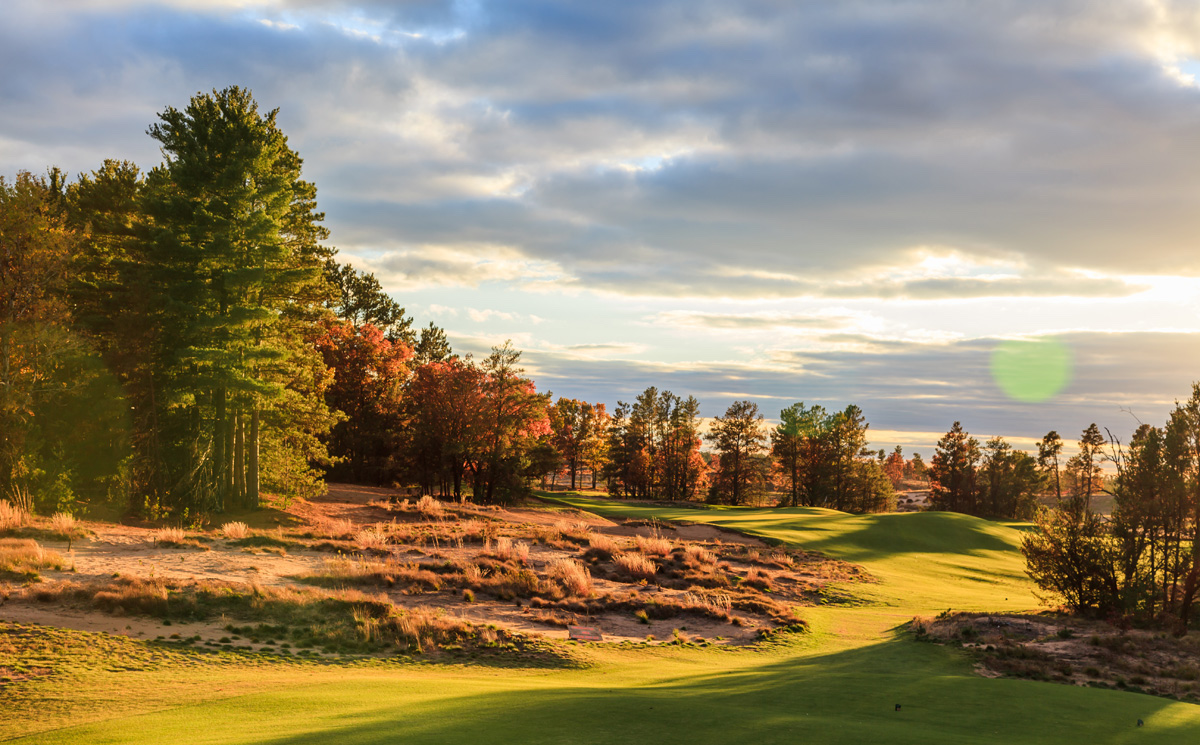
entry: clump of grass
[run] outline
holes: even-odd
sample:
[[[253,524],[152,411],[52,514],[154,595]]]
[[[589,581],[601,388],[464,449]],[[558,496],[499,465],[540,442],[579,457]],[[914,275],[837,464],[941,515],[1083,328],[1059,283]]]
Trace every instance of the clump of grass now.
[[[0,501],[0,531],[19,529],[28,523],[30,517],[28,512],[14,505],[8,501]]]
[[[243,539],[249,536],[250,532],[250,528],[246,523],[238,521],[234,521],[226,523],[221,526],[220,531],[225,538],[233,540]]]
[[[497,539],[494,547],[490,553],[503,561],[513,560],[514,559],[522,563],[528,563],[530,546],[522,541],[515,541],[509,537],[505,536]]]
[[[772,579],[770,575],[756,567],[752,567],[748,572],[746,576],[742,581],[742,584],[762,590],[768,591],[772,589]]]
[[[0,542],[0,577],[14,577],[32,580],[39,579],[39,570],[47,569],[62,570],[71,568],[70,564],[58,553],[46,550],[35,541],[30,539],[20,539],[2,538]]]
[[[665,556],[671,553],[672,547],[671,541],[658,535],[649,537],[638,535],[636,540],[640,553],[649,556]]]
[[[77,521],[75,517],[69,513],[64,511],[58,511],[50,519],[50,528],[52,532],[64,535],[68,538],[72,536],[77,529]]]
[[[640,553],[630,552],[616,554],[613,560],[618,570],[636,579],[650,579],[655,576],[657,569],[653,561]]]
[[[156,530],[153,535],[153,541],[160,545],[172,546],[175,545],[183,545],[187,540],[186,532],[182,528],[176,527],[163,527]]]
[[[716,555],[702,546],[697,544],[690,544],[685,547],[684,557],[685,563],[689,565],[698,567],[712,565],[716,563],[717,559]]]
[[[388,538],[387,534],[376,528],[367,528],[356,533],[354,540],[357,547],[363,550],[385,550],[388,542]]]
[[[426,517],[435,519],[439,519],[443,517],[445,513],[444,507],[440,501],[430,495],[425,495],[420,498],[416,504],[417,510]]]
[[[343,539],[349,537],[353,531],[353,524],[351,520],[320,517],[315,522],[315,532],[325,537],[333,539]]]
[[[605,534],[592,532],[588,536],[588,544],[590,548],[611,554],[616,551],[616,543],[613,538]]]
[[[546,573],[552,579],[560,583],[568,596],[578,596],[587,597],[593,593],[593,585],[591,575],[587,568],[580,562],[564,558],[553,559],[548,565]]]

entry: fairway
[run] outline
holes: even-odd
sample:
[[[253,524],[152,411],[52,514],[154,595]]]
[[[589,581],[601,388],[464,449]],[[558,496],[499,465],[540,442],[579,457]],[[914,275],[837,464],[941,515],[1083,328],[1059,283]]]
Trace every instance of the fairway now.
[[[840,587],[828,604],[803,610],[812,632],[756,651],[718,649],[578,647],[579,667],[564,669],[508,669],[455,665],[270,667],[244,671],[227,667],[184,685],[185,674],[167,671],[96,674],[82,688],[59,690],[61,697],[97,702],[68,720],[48,711],[34,723],[29,712],[2,711],[5,723],[22,717],[21,731],[47,730],[16,741],[26,743],[186,742],[191,743],[675,743],[866,743],[1072,743],[1177,742],[1200,736],[1200,707],[1139,694],[976,676],[967,659],[953,649],[912,641],[899,627],[914,616],[946,610],[1017,610],[1037,607],[1017,548],[1024,526],[1001,524],[945,512],[857,516],[820,509],[669,509],[572,496],[555,498],[573,507],[606,515],[704,522],[815,550],[865,566],[874,580]],[[120,685],[126,698],[157,700],[148,712],[105,708],[104,701]]]

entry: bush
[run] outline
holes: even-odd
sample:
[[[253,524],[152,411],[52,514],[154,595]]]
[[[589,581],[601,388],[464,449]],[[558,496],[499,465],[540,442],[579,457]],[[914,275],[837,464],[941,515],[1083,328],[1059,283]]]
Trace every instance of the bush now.
[[[60,554],[46,550],[33,540],[27,539],[0,539],[0,576],[8,575],[31,579],[37,579],[39,570],[46,569],[65,570],[71,566]]]
[[[657,535],[651,537],[639,536],[636,539],[639,551],[643,554],[649,556],[665,556],[671,553],[672,545],[670,541]]]

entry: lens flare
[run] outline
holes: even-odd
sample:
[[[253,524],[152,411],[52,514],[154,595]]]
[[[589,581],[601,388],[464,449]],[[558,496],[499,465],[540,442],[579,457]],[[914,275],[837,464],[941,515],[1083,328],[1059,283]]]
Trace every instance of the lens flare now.
[[[1070,350],[1061,342],[1052,339],[1014,340],[1001,342],[992,352],[991,361],[992,378],[1008,397],[1021,402],[1036,403],[1047,401],[1059,393],[1070,381],[1072,370],[1072,356]]]

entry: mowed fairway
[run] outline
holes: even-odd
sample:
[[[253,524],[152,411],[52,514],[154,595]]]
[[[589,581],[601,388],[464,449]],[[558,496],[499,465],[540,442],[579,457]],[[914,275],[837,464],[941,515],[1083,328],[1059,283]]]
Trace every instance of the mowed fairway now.
[[[238,673],[237,668],[204,673],[202,703],[163,704],[157,712],[114,716],[100,705],[57,720],[53,712],[0,710],[4,718],[44,716],[43,726],[57,728],[18,741],[43,743],[146,742],[231,743],[956,743],[1065,743],[1186,742],[1200,737],[1200,707],[1145,695],[1025,681],[985,679],[972,674],[969,662],[955,650],[912,641],[898,627],[914,615],[946,610],[1017,610],[1037,607],[1017,549],[1022,528],[938,512],[856,517],[827,510],[667,509],[570,496],[563,503],[609,516],[653,517],[709,523],[812,549],[864,565],[877,581],[841,587],[837,602],[803,612],[813,631],[793,642],[754,652],[674,648],[628,649],[598,646],[580,649],[586,668],[545,670],[426,665],[371,668],[327,666]],[[109,697],[167,690],[180,683],[180,673],[146,672],[102,675],[60,695],[102,702]],[[63,726],[91,718],[91,724]]]

